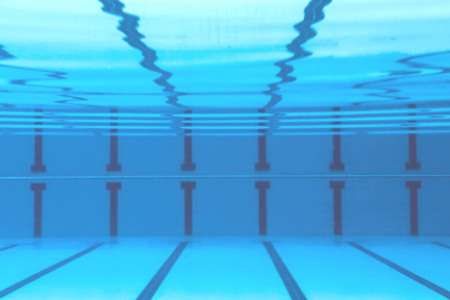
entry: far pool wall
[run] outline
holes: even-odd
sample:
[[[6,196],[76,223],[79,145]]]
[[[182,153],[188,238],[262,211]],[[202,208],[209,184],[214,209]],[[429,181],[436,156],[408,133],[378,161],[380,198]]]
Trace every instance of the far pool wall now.
[[[411,162],[411,146],[408,134],[376,135],[355,134],[340,136],[340,152],[333,135],[266,136],[265,141],[256,136],[194,136],[190,142],[183,136],[164,137],[152,136],[119,136],[116,141],[107,136],[59,136],[43,135],[36,148],[36,138],[32,135],[3,135],[0,153],[0,176],[8,180],[0,180],[0,238],[57,237],[182,235],[340,235],[450,235],[450,178],[441,177],[429,178],[422,175],[448,175],[450,168],[450,139],[444,134],[417,134],[416,159]],[[128,176],[168,176],[158,179],[135,179]],[[413,177],[395,177],[390,175],[413,175]],[[89,180],[79,176],[95,176]],[[191,142],[192,150],[186,152]]]

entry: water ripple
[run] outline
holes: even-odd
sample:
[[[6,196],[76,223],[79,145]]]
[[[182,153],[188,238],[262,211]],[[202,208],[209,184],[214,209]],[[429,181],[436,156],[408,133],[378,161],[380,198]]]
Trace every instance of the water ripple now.
[[[127,44],[136,49],[139,50],[144,58],[140,63],[141,66],[151,71],[161,74],[161,76],[153,81],[160,86],[165,88],[163,91],[171,93],[172,95],[167,96],[168,100],[166,103],[177,106],[183,106],[178,103],[178,96],[184,93],[175,92],[175,86],[169,83],[168,80],[173,74],[158,67],[155,63],[158,58],[155,50],[147,46],[142,40],[145,36],[138,31],[139,23],[139,17],[131,14],[126,13],[122,10],[125,6],[121,1],[115,0],[98,0],[103,4],[102,11],[123,18],[119,22],[118,30],[125,34],[124,40]]]
[[[279,86],[280,84],[292,82],[296,80],[296,77],[288,75],[294,71],[294,67],[287,63],[312,55],[312,52],[303,49],[302,45],[317,35],[317,32],[312,27],[312,25],[321,21],[325,18],[323,11],[324,7],[331,3],[331,0],[311,0],[304,11],[304,20],[294,25],[295,28],[299,34],[290,44],[286,45],[287,50],[293,54],[293,56],[287,59],[276,62],[274,65],[280,68],[280,72],[276,76],[282,79],[281,81],[267,85],[270,89],[263,93],[272,96],[270,100],[265,107],[272,107],[282,100],[282,95],[276,94],[275,91],[280,90]]]
[[[38,79],[31,79],[13,79],[8,82],[12,85],[16,85],[33,87],[58,89],[66,93],[57,96],[64,97],[73,99],[75,100],[64,100],[54,101],[57,103],[67,103],[70,101],[87,101],[88,99],[80,97],[72,96],[67,94],[72,91],[72,87],[58,86],[51,86],[45,85],[29,84],[29,82],[36,81],[43,81],[48,79],[36,78]],[[37,72],[41,72],[46,73],[45,76],[53,78],[59,80],[65,80],[67,73],[65,72],[55,71],[43,69],[32,68],[15,66],[3,64],[0,64],[0,67],[5,68],[27,71]],[[7,59],[15,59],[16,57],[5,50],[4,46],[0,44],[0,60]],[[10,104],[0,104],[6,107],[14,107],[14,105]],[[11,91],[1,90],[1,92],[9,92]]]
[[[380,90],[380,92],[374,92],[365,94],[366,96],[373,97],[377,97],[386,99],[385,101],[398,100],[407,100],[411,97],[404,97],[396,95],[395,94],[400,92],[400,90],[394,88],[376,87],[372,86],[376,84],[396,81],[407,78],[431,76],[436,75],[441,75],[446,73],[450,73],[450,68],[448,67],[434,65],[415,61],[418,59],[436,56],[450,54],[450,50],[434,52],[411,56],[395,61],[398,63],[404,65],[408,68],[417,69],[415,70],[408,70],[392,71],[388,74],[389,78],[360,83],[352,87],[355,89],[361,89]],[[359,105],[363,103],[384,101],[384,100],[374,100],[370,101],[364,101],[352,103],[355,105]],[[432,70],[427,72],[426,70]]]

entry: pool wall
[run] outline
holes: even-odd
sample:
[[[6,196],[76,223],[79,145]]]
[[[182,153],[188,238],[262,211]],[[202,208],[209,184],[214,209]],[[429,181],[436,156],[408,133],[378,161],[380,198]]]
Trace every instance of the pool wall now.
[[[448,217],[450,213],[450,179],[446,173],[450,168],[450,144],[446,134],[416,134],[416,160],[411,168],[410,136],[403,134],[357,134],[340,136],[340,160],[335,151],[336,139],[331,135],[265,136],[262,142],[258,136],[192,136],[190,142],[183,136],[107,136],[96,134],[89,136],[68,136],[38,134],[38,140],[35,135],[3,135],[0,153],[0,207],[0,238],[55,237],[186,235],[402,235],[450,235]],[[267,157],[261,156],[265,144]],[[185,150],[191,146],[191,153]]]

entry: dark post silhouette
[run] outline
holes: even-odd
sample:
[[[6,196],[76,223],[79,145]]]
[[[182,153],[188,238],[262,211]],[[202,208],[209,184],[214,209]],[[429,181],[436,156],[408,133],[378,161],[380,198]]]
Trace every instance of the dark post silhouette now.
[[[409,189],[410,195],[410,234],[413,236],[418,236],[419,232],[418,217],[418,191],[421,187],[421,182],[419,181],[407,181],[406,184],[406,188]]]
[[[270,182],[266,181],[259,181],[255,182],[255,188],[259,190],[259,235],[267,235],[267,191],[270,187]]]
[[[34,163],[31,167],[31,172],[36,173],[42,173],[46,172],[46,167],[43,163],[43,138],[42,133],[43,129],[41,128],[35,128],[34,131],[35,131],[34,142]],[[36,114],[35,119],[41,119],[44,118],[40,115],[37,115]],[[44,123],[36,120],[35,125],[41,125]],[[38,113],[42,112],[42,109],[37,109],[34,111]]]
[[[194,182],[181,182],[181,188],[184,189],[185,211],[185,235],[188,236],[192,235],[193,230],[192,211],[192,190],[196,188],[196,183]]]
[[[330,186],[333,190],[333,195],[334,223],[334,234],[337,235],[342,235],[342,194],[341,190],[346,187],[345,186],[345,182],[343,181],[330,181]]]
[[[334,128],[331,130],[337,134],[333,134],[332,138],[333,146],[333,161],[331,165],[330,163],[330,170],[335,171],[342,171],[345,169],[344,165],[341,160],[341,135],[338,133],[342,130],[339,128]],[[337,107],[333,107],[333,111],[339,112],[341,108]],[[338,125],[342,123],[338,121],[334,121],[332,125]],[[339,119],[341,115],[337,114],[332,117],[338,119]]]
[[[32,183],[31,185],[31,189],[34,193],[34,237],[41,237],[42,235],[42,193],[46,188],[46,184],[44,183]]]
[[[184,162],[181,166],[181,171],[195,171],[196,167],[196,166],[193,162],[192,141],[192,136],[187,136],[186,134],[192,133],[192,129],[185,129],[184,144]],[[183,123],[185,127],[191,126],[191,123],[187,122]],[[193,112],[190,110],[186,110],[185,113],[189,114]],[[193,118],[185,118],[185,121],[188,121],[189,121]]]
[[[266,171],[270,170],[270,166],[267,162],[266,143],[266,134],[265,136],[266,130],[264,129],[259,129],[258,132],[264,134],[259,136],[258,137],[258,161],[255,165],[255,170],[258,171]],[[258,113],[265,113],[265,109],[260,109],[259,108]],[[267,124],[265,123],[258,123],[258,126],[264,126]],[[260,117],[257,119],[263,120],[267,119],[264,117]]]
[[[110,236],[117,236],[118,234],[118,192],[121,188],[121,183],[119,182],[108,182],[107,184],[107,188],[110,192]]]
[[[408,127],[408,130],[412,133],[408,134],[408,148],[409,160],[406,162],[405,167],[406,170],[419,170],[421,169],[421,165],[419,161],[418,162],[417,151],[417,134],[414,132],[418,129],[415,127]],[[407,108],[415,109],[417,105],[413,104],[409,104]],[[415,116],[417,114],[415,113],[410,113],[407,115],[411,116]],[[416,123],[416,120],[411,120],[408,122],[412,123]]]
[[[119,154],[118,145],[118,129],[112,127],[117,126],[118,126],[118,123],[114,122],[110,123],[111,127],[110,132],[111,133],[110,140],[110,162],[107,166],[107,171],[110,172],[117,172],[121,171],[121,164],[119,164],[118,159],[118,152]],[[117,113],[117,109],[111,109],[111,114],[113,114]],[[118,118],[112,115],[111,120],[117,120]]]

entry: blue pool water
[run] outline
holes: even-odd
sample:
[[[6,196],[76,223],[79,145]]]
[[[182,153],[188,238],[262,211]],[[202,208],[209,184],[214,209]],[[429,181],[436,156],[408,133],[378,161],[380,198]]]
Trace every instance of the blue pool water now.
[[[450,299],[450,95],[450,3],[446,0],[419,1],[375,0],[182,1],[102,0],[54,1],[2,0],[0,10],[0,298],[13,299],[445,299]]]

